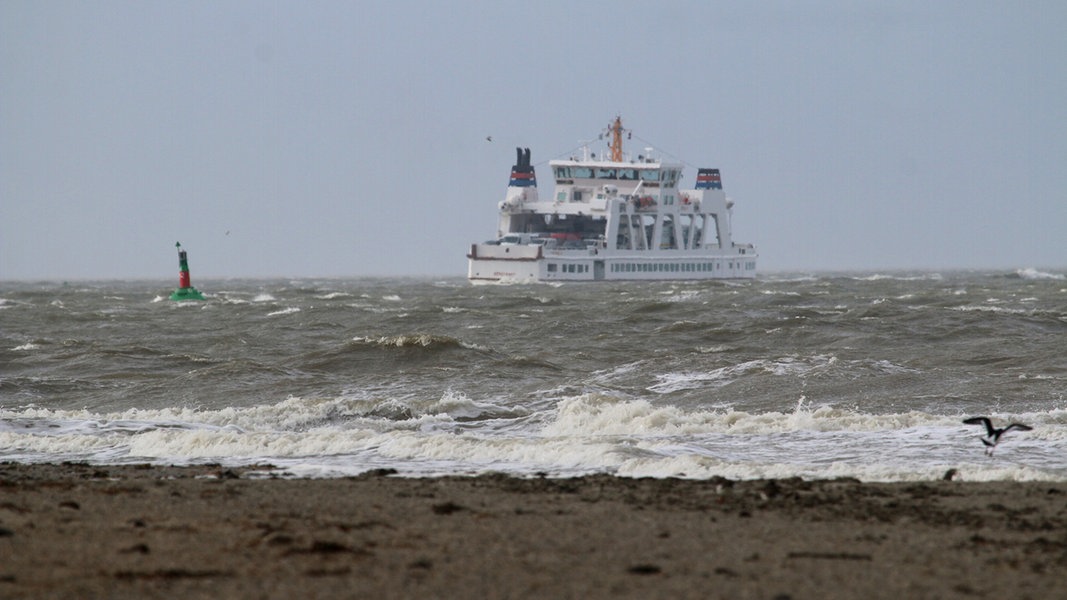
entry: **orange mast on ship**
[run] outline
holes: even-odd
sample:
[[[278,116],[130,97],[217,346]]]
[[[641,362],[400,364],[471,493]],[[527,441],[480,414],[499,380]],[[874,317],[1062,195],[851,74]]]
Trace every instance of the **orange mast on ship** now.
[[[623,162],[622,139],[622,132],[627,130],[622,127],[621,116],[617,116],[613,123],[609,125],[608,130],[612,137],[609,146],[611,153],[611,160],[614,162]]]

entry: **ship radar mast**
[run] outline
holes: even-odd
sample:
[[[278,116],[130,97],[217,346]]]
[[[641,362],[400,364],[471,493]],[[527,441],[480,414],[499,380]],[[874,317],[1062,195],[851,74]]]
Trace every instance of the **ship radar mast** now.
[[[611,141],[609,145],[611,152],[611,160],[614,162],[623,162],[622,137],[623,131],[627,131],[629,136],[629,130],[625,130],[622,126],[621,117],[617,116],[613,123],[609,125],[607,132],[611,135]]]

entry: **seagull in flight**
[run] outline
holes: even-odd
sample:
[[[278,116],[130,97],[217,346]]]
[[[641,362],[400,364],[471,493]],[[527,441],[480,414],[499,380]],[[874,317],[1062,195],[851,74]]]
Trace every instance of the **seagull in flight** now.
[[[490,135],[486,137],[486,141],[491,142],[493,141],[492,136]]]
[[[982,443],[986,446],[986,454],[992,456],[993,452],[1001,437],[1008,432],[1013,430],[1024,431],[1030,431],[1033,427],[1018,423],[1012,423],[1003,428],[995,428],[988,417],[974,417],[963,420],[963,424],[980,425],[985,425],[987,436],[981,439]]]

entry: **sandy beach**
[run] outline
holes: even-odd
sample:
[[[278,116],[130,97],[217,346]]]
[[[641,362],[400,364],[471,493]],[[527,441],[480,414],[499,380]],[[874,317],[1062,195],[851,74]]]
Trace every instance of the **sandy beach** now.
[[[308,480],[272,476],[269,468],[50,465],[0,464],[0,598],[320,598],[357,597],[400,598],[1034,598],[1060,598],[1067,587],[1067,484],[951,481],[876,484],[847,480],[804,481],[799,479],[758,481],[642,479],[595,476],[573,479],[521,479],[505,476],[412,479],[376,471],[357,478]]]

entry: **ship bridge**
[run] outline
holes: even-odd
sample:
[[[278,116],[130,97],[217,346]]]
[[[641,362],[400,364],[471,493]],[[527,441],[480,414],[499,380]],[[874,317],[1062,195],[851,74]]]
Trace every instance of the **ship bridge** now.
[[[677,186],[681,176],[683,166],[679,164],[665,164],[657,162],[618,163],[614,162],[593,163],[575,160],[555,160],[549,162],[557,186],[577,185],[582,186],[615,185],[623,193],[630,193],[640,184],[642,188],[673,188]]]
[[[663,203],[670,204],[676,201],[679,195],[678,188],[684,165],[656,161],[628,162],[605,161],[601,162],[573,159],[549,161],[555,182],[554,196],[549,200],[556,211],[573,212],[584,210],[581,205],[590,204],[594,210],[603,210],[611,199],[618,198],[624,201],[644,202],[646,206]]]

